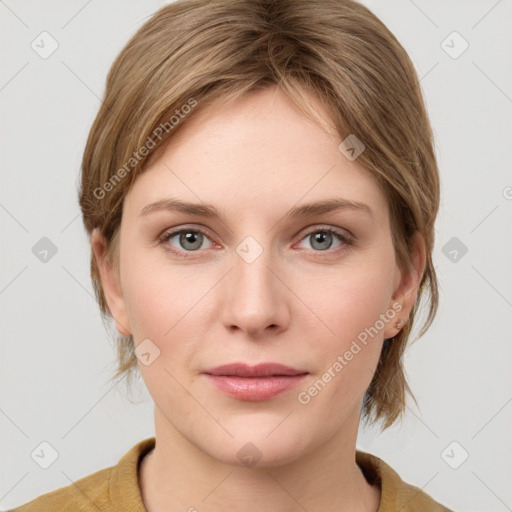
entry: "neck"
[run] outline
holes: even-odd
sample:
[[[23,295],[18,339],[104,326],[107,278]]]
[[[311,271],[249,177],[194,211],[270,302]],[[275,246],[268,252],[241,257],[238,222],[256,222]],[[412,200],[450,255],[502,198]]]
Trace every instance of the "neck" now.
[[[139,471],[139,480],[143,501],[148,512],[162,512],[170,510],[181,510],[191,512],[220,512],[226,510],[226,503],[231,510],[281,512],[317,511],[328,512],[376,512],[379,506],[380,490],[367,482],[361,470],[355,461],[355,447],[359,418],[308,454],[285,464],[263,467],[247,467],[217,460],[191,443],[176,430],[155,406],[155,434],[157,441],[154,449],[143,458]]]

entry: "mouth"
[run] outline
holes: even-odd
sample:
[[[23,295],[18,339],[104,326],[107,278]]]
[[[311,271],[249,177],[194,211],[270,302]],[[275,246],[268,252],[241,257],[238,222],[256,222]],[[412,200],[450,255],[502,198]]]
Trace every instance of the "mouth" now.
[[[215,387],[232,398],[245,401],[264,401],[275,397],[295,387],[310,372],[290,367],[277,363],[264,363],[254,366],[250,366],[243,363],[233,363],[216,367],[202,372]]]

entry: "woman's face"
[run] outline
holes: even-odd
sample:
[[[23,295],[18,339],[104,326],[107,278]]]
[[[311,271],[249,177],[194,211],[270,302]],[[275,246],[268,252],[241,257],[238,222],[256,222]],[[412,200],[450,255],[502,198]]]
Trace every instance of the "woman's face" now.
[[[120,240],[120,286],[102,270],[105,293],[120,332],[134,335],[141,374],[155,403],[156,434],[184,442],[221,461],[238,464],[252,463],[261,457],[260,464],[275,465],[290,462],[326,444],[355,440],[362,399],[376,369],[384,338],[395,336],[397,319],[407,317],[414,298],[412,279],[400,273],[396,266],[386,199],[372,176],[337,149],[341,141],[300,115],[275,87],[247,96],[228,107],[197,113],[136,182],[124,202]],[[270,370],[259,377],[212,376],[206,373],[216,367],[234,363],[253,366],[263,363],[278,363],[294,369],[298,375],[275,377]]]

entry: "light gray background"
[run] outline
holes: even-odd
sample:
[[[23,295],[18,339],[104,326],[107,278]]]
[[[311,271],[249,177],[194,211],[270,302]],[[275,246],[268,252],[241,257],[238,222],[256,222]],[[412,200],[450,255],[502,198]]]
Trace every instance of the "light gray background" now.
[[[154,434],[152,401],[143,387],[137,396],[142,403],[130,404],[123,386],[107,383],[115,364],[113,347],[102,324],[90,283],[88,242],[79,215],[77,192],[80,160],[88,130],[100,105],[107,70],[129,37],[165,1],[30,1],[0,0],[0,32],[1,172],[0,221],[2,241],[0,287],[1,315],[1,405],[0,508],[8,509],[113,464],[137,442]],[[500,512],[512,509],[512,349],[511,336],[512,300],[512,59],[512,0],[481,0],[477,1],[375,0],[364,2],[390,27],[409,53],[418,71],[436,136],[442,183],[442,204],[437,227],[435,262],[441,284],[441,306],[436,320],[429,332],[409,349],[405,362],[410,383],[421,408],[409,403],[405,421],[382,434],[369,430],[360,432],[358,447],[381,456],[405,479],[457,511]],[[41,469],[30,455],[45,440],[57,450],[59,457],[48,469]],[[51,57],[43,60],[30,45],[45,30],[60,44]],[[455,30],[469,43],[469,48],[456,59],[447,54],[441,43]],[[59,251],[44,264],[31,250],[42,237],[48,237]],[[455,262],[444,254],[454,250],[447,243],[456,236],[469,251]],[[443,44],[452,54],[461,48],[462,41],[453,35]],[[459,464],[465,449],[470,457],[456,469],[449,466]]]

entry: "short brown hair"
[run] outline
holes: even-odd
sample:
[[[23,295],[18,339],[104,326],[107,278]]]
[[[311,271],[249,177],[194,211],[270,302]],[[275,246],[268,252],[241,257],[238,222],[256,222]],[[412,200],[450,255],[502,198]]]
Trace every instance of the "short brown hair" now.
[[[365,7],[352,0],[177,0],[156,12],[133,36],[115,60],[108,75],[104,100],[90,131],[83,157],[79,200],[87,233],[97,227],[107,242],[109,262],[117,268],[118,239],[124,198],[147,164],[165,145],[165,141],[180,129],[201,107],[233,100],[251,91],[276,84],[307,117],[316,119],[307,100],[312,94],[324,103],[341,140],[354,133],[366,148],[357,161],[373,174],[387,197],[397,264],[402,270],[411,266],[408,242],[417,230],[424,236],[427,252],[426,266],[409,320],[395,339],[385,340],[377,369],[363,400],[363,418],[370,424],[384,419],[384,430],[404,412],[406,391],[412,395],[404,374],[402,358],[420,302],[427,291],[429,295],[428,313],[418,337],[432,324],[438,305],[437,279],[432,259],[435,221],[439,205],[439,180],[432,132],[415,70],[405,50],[381,21]],[[132,373],[138,367],[132,337],[119,336],[117,340],[118,368],[113,378]],[[91,251],[91,276],[103,319],[110,317],[94,255]],[[156,148],[141,154],[144,147]]]

